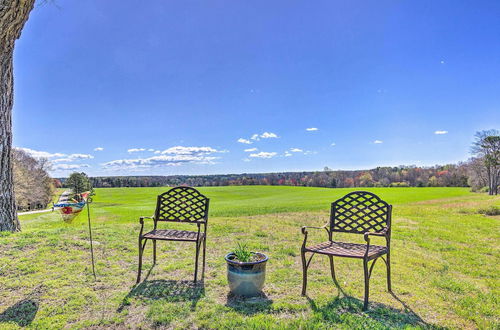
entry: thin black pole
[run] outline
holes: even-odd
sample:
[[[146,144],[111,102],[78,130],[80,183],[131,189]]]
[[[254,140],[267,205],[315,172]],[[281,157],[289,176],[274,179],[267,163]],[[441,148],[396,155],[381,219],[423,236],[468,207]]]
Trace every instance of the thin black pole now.
[[[88,222],[89,229],[90,247],[91,253],[92,267],[94,278],[95,280],[96,278],[95,267],[94,262],[93,243],[92,237],[92,233],[90,217],[90,209],[89,205],[91,201],[91,200],[90,196],[87,200],[86,205],[87,203]]]

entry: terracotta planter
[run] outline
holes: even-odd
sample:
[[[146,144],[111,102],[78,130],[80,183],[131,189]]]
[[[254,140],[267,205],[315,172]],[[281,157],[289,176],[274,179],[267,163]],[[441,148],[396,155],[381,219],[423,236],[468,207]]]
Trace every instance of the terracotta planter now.
[[[268,258],[265,254],[259,253],[254,254],[262,258],[260,260],[252,262],[239,262],[235,257],[234,253],[228,253],[225,257],[227,264],[227,276],[230,289],[233,294],[247,297],[259,295],[264,285],[266,270],[266,265]]]

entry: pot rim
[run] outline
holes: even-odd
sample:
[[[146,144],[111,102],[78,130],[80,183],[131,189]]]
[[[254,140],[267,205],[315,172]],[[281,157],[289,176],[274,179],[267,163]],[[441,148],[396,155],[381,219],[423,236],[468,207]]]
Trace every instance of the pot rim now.
[[[256,254],[264,256],[264,259],[256,261],[250,262],[246,262],[236,261],[229,259],[230,256],[234,256],[234,254],[233,252],[229,252],[225,257],[226,262],[233,265],[254,265],[262,263],[267,262],[269,258],[268,257],[266,254],[258,252],[253,252],[251,253]]]

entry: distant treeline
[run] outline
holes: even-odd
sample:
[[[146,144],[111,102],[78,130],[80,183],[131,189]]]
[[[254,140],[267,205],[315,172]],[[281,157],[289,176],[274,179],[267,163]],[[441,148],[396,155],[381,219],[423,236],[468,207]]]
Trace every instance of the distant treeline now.
[[[465,187],[470,185],[469,168],[469,163],[462,163],[457,165],[451,165],[427,167],[408,166],[388,167],[379,167],[369,170],[356,170],[352,171],[334,170],[326,168],[322,171],[308,172],[293,172],[271,173],[212,175],[185,175],[163,176],[123,176],[89,177],[94,188],[109,187],[149,187],[185,185],[194,186],[260,185],[282,185],[338,188],[351,187],[433,187],[437,186],[448,187]],[[65,179],[60,179],[63,184]]]

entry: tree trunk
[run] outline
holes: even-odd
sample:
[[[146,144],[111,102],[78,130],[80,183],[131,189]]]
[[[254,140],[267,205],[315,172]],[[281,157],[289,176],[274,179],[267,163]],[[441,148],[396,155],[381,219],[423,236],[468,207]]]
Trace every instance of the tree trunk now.
[[[497,166],[495,166],[493,172],[493,185],[492,183],[493,191],[493,195],[497,195],[498,193],[499,184],[500,174],[500,169],[497,169]]]
[[[13,189],[13,177],[11,153],[12,147],[12,118],[13,96],[13,54],[15,41],[19,38],[22,29],[29,16],[30,12],[33,8],[35,0],[0,0],[0,231],[20,231],[20,225],[17,215],[15,204],[15,199]]]
[[[488,183],[488,195],[493,195],[492,182],[491,167],[487,165],[486,164],[486,168]]]

